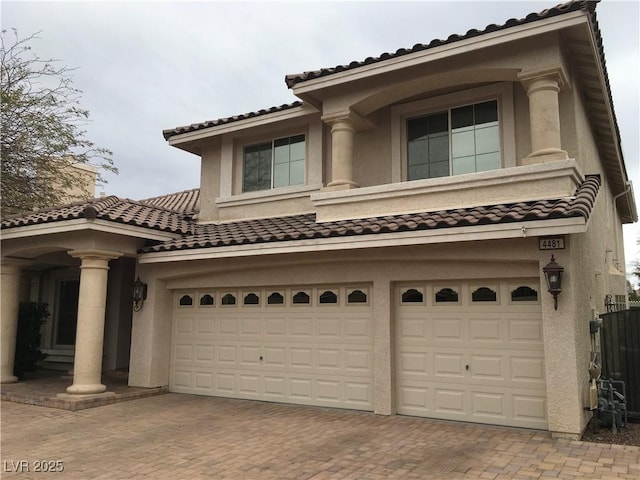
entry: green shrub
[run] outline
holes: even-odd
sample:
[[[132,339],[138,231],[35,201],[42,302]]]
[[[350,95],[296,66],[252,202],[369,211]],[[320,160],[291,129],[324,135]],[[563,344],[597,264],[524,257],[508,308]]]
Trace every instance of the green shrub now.
[[[25,302],[20,304],[18,320],[16,343],[16,350],[14,368],[14,375],[21,379],[24,377],[25,373],[34,372],[38,362],[45,359],[48,355],[40,350],[41,334],[41,328],[47,321],[50,315],[47,303]]]

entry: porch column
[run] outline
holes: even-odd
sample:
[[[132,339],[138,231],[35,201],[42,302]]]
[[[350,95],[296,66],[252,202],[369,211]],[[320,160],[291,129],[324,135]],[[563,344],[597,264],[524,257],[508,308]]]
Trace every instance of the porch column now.
[[[558,92],[568,84],[564,71],[560,68],[551,68],[537,71],[520,73],[518,77],[525,88],[529,99],[530,131],[532,152],[523,160],[523,164],[539,163],[567,159],[569,154],[561,148],[560,123]]]
[[[19,379],[13,373],[16,348],[16,340],[18,319],[19,303],[20,267],[12,264],[3,260],[1,266],[1,320],[0,383],[14,383]]]
[[[347,115],[325,118],[322,119],[331,126],[332,152],[332,172],[331,181],[327,186],[333,190],[351,189],[359,186],[353,180],[353,149],[355,130],[352,119]]]
[[[81,259],[77,325],[74,366],[73,384],[66,389],[69,394],[95,394],[104,392],[107,388],[101,382],[104,332],[108,271],[108,261],[121,257],[121,253],[97,250],[76,250],[67,252],[73,257]]]

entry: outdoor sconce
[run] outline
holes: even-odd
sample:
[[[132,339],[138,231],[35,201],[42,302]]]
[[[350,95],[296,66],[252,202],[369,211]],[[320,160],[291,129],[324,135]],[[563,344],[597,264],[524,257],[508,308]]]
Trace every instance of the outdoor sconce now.
[[[556,262],[553,254],[550,262],[542,268],[546,280],[549,294],[550,292],[554,299],[554,307],[557,311],[557,297],[559,293],[561,293],[562,277],[564,270],[564,268]]]
[[[139,280],[139,275],[137,279],[133,285],[133,310],[137,312],[141,310],[143,305],[144,301],[147,297],[147,286],[148,285]]]

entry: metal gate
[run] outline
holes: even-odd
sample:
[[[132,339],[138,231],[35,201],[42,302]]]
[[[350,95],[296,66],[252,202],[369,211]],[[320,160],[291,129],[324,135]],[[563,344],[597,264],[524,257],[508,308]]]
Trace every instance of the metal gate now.
[[[601,330],[602,369],[602,377],[625,382],[627,397],[627,407],[629,417],[640,421],[640,310],[634,309],[602,314],[603,326]]]

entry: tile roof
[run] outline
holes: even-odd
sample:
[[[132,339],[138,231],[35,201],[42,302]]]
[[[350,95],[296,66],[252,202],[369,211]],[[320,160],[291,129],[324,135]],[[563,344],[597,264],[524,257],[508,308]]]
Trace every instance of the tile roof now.
[[[600,185],[600,175],[589,175],[577,190],[575,196],[568,198],[491,205],[440,211],[327,222],[316,222],[315,214],[304,214],[291,216],[239,221],[220,224],[198,225],[193,235],[140,249],[141,253],[172,251],[179,250],[218,247],[334,237],[342,237],[451,228],[466,226],[499,224],[579,217],[588,219],[594,205]]]
[[[383,53],[377,57],[369,57],[362,61],[353,61],[346,65],[340,65],[330,68],[326,68],[295,74],[286,75],[285,81],[289,89],[302,82],[384,61],[406,55],[471,38],[525,24],[580,10],[594,14],[596,4],[601,0],[578,0],[564,3],[538,13],[530,13],[525,18],[519,19],[511,18],[501,25],[492,24],[487,26],[484,30],[470,29],[465,35],[452,34],[446,40],[436,39],[427,44],[419,43],[410,48],[402,48],[390,53]]]
[[[184,215],[189,218],[192,218],[199,211],[200,189],[198,188],[192,189],[165,195],[138,200],[139,202],[145,204],[170,210]]]
[[[295,74],[285,75],[285,82],[290,89],[299,83],[319,77],[326,76],[399,57],[405,55],[429,49],[497,31],[533,22],[579,10],[589,12],[594,26],[594,31],[599,48],[600,60],[606,72],[601,36],[595,17],[595,5],[601,0],[574,0],[537,13],[531,13],[522,19],[510,19],[501,25],[492,24],[487,26],[482,30],[472,29],[463,35],[452,34],[445,40],[435,39],[427,44],[419,43],[410,48],[402,48],[390,53],[383,53],[377,57],[369,57],[362,61],[352,61],[347,65],[343,65]],[[303,102],[298,101],[291,103],[229,117],[206,121],[164,130],[163,135],[166,140],[176,135],[231,123],[242,120],[285,110],[301,106]],[[607,88],[610,97],[610,90],[607,78]]]
[[[171,210],[127,199],[121,199],[115,196],[108,196],[73,203],[61,206],[3,218],[0,228],[5,229],[84,218],[103,220],[177,234],[190,234],[195,226],[180,214]]]
[[[173,136],[203,129],[227,124],[247,119],[272,113],[279,112],[301,106],[304,104],[300,101],[295,101],[289,104],[284,104],[256,111],[224,118],[196,123],[190,125],[177,127],[172,129],[167,129],[163,130],[163,135],[166,141]]]

